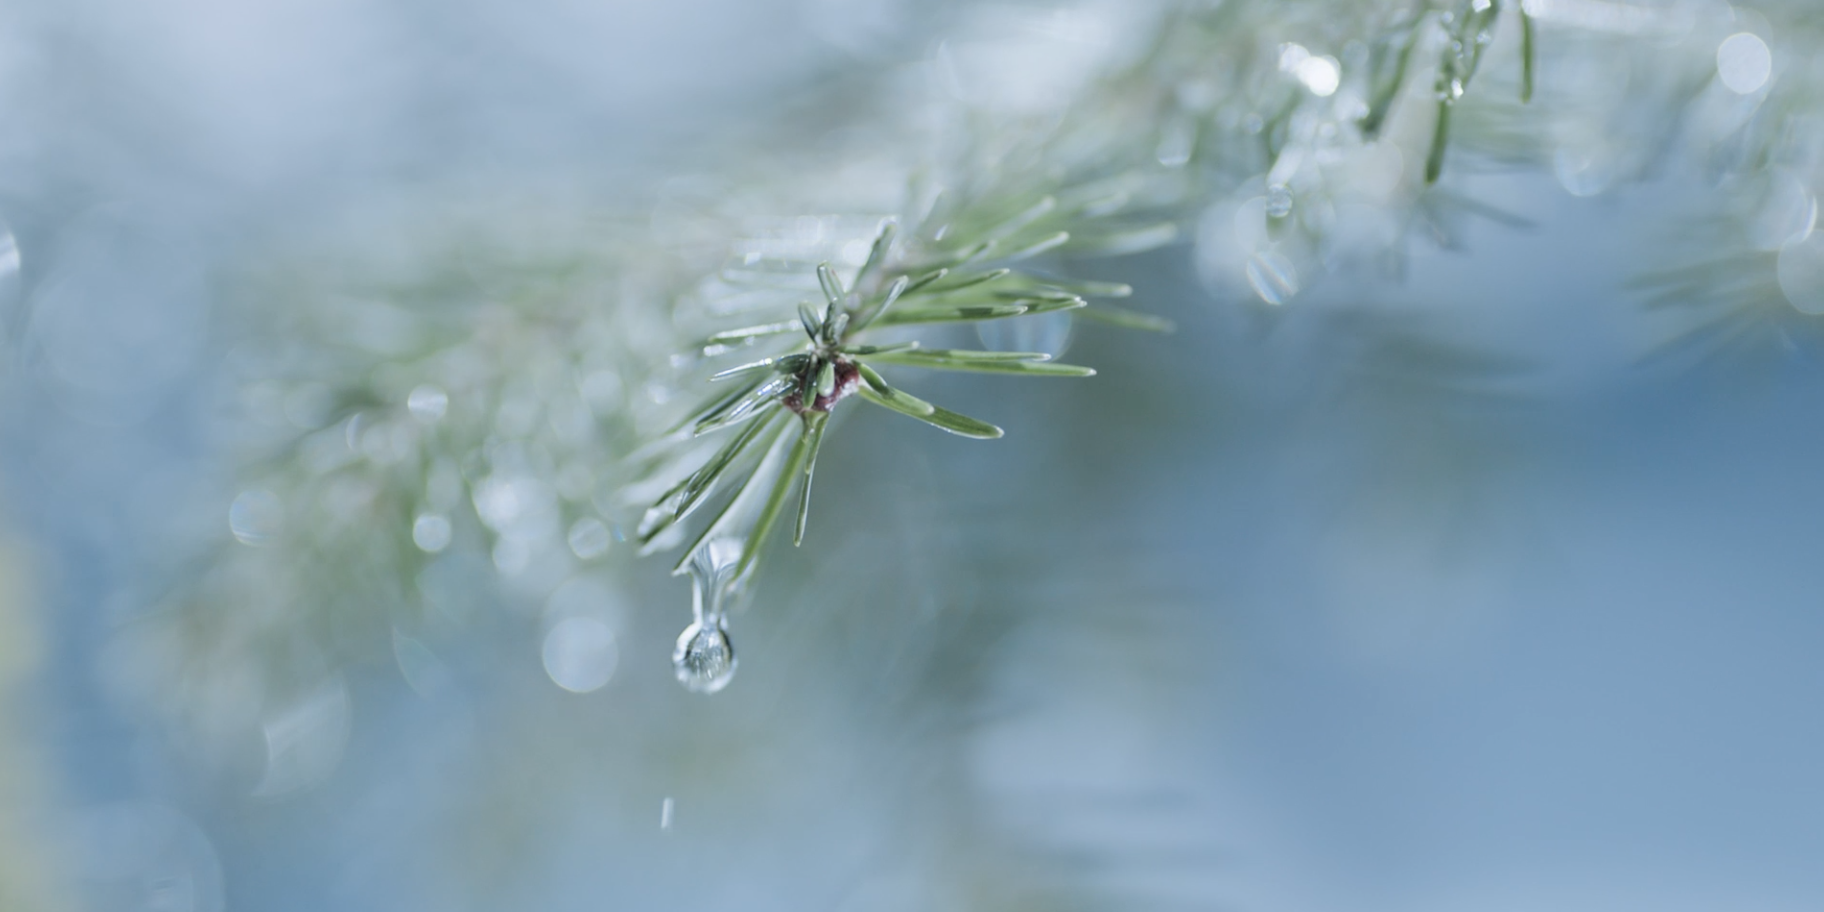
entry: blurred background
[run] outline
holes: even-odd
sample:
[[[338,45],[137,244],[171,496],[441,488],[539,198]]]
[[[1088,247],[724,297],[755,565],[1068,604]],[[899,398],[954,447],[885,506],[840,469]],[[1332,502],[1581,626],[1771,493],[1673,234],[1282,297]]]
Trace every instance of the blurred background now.
[[[1627,33],[1643,57],[1695,51],[1700,114],[1741,95],[1719,37],[1757,34],[1790,84],[1815,50],[1759,13],[1718,4],[1560,3],[1541,31],[1541,103],[1593,113],[1594,133],[1520,125],[1512,156],[1467,148],[1435,192],[1459,203],[1412,223],[1373,265],[1325,261],[1285,304],[1221,276],[1219,244],[1246,184],[1172,246],[1069,268],[1135,286],[1134,305],[1178,323],[1168,337],[1058,320],[1022,330],[1100,371],[1088,382],[938,376],[920,388],[1010,431],[981,444],[860,408],[824,450],[815,527],[802,550],[780,549],[736,624],[741,676],[708,698],[679,689],[667,661],[691,595],[663,557],[640,561],[609,522],[559,520],[555,569],[401,513],[402,536],[435,555],[396,600],[294,598],[355,554],[300,564],[259,486],[273,435],[311,431],[379,462],[389,442],[313,416],[337,370],[390,384],[384,343],[359,362],[322,353],[323,324],[395,317],[340,287],[433,289],[453,269],[468,294],[527,262],[612,260],[615,238],[666,230],[666,200],[709,193],[682,172],[762,185],[778,147],[865,143],[879,74],[970,54],[972,38],[1054,43],[982,78],[1024,100],[1074,75],[1026,63],[1094,56],[1141,7],[869,0],[494,1],[0,2],[0,312],[8,332],[0,408],[0,908],[25,910],[1230,909],[1266,912],[1813,909],[1824,899],[1824,680],[1819,539],[1824,364],[1797,310],[1711,323],[1648,301],[1711,226],[1763,255],[1816,248],[1810,170],[1740,206],[1742,168],[1660,149],[1698,116],[1666,111],[1650,64],[1575,54],[1584,29],[1622,34],[1630,11],[1696,10],[1677,35]],[[664,403],[656,372],[678,336],[632,309],[573,400]],[[1247,20],[1267,47],[1311,38],[1307,3]],[[1769,294],[1803,310],[1814,285],[1785,253]],[[432,253],[449,224],[479,225],[492,253]],[[529,343],[499,400],[504,428],[516,378],[541,391],[539,349]],[[607,266],[563,294],[641,296]],[[510,482],[489,452],[516,516],[558,497]],[[1695,300],[1733,280],[1719,267],[1673,292]],[[456,408],[406,383],[414,417]],[[482,524],[507,506],[474,493]],[[486,313],[451,310],[465,332]]]

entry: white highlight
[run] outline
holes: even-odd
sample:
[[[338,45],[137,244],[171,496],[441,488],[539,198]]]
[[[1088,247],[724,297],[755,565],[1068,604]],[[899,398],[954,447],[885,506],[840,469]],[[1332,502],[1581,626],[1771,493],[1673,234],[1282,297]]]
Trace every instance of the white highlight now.
[[[1719,46],[1717,52],[1717,74],[1722,83],[1733,92],[1743,95],[1754,93],[1766,85],[1771,75],[1772,64],[1771,53],[1765,42],[1754,34],[1743,32],[1729,36]]]
[[[1313,56],[1304,46],[1294,43],[1287,43],[1280,47],[1279,69],[1297,78],[1311,93],[1321,97],[1327,97],[1335,93],[1340,84],[1340,64],[1333,58],[1325,56]]]
[[[555,624],[547,634],[542,649],[543,662],[548,675],[561,688],[577,693],[587,693],[601,688],[610,680],[618,662],[618,654],[613,633],[605,623],[596,617],[569,617]]]
[[[448,518],[442,514],[427,513],[420,515],[415,519],[412,532],[414,543],[422,550],[428,553],[439,553],[450,544],[452,537],[452,527]]]

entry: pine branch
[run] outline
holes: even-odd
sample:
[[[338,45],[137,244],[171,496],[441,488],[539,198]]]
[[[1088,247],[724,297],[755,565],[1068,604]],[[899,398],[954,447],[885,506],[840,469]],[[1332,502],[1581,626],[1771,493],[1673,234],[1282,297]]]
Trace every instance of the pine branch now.
[[[1782,333],[1824,304],[1816,291],[1815,163],[1802,157],[1819,78],[1797,66],[1745,94],[1718,85],[1718,35],[1700,29],[1675,47],[1488,0],[1384,5],[1310,1],[1169,5],[1131,56],[1081,63],[1069,96],[1035,109],[907,95],[871,100],[847,114],[855,144],[755,159],[652,211],[556,213],[547,206],[491,204],[466,217],[435,206],[390,234],[417,239],[420,251],[367,266],[343,249],[292,259],[246,283],[243,337],[267,345],[240,393],[249,413],[234,537],[173,596],[197,631],[260,617],[274,625],[244,639],[281,642],[303,630],[416,630],[461,612],[426,607],[451,551],[485,553],[511,597],[534,598],[575,568],[610,560],[625,536],[644,552],[680,548],[679,571],[715,577],[719,595],[738,599],[764,570],[767,540],[792,505],[794,542],[814,534],[810,481],[840,403],[852,397],[965,437],[999,438],[1001,428],[912,396],[882,374],[910,368],[1086,378],[1092,367],[1055,363],[1048,352],[975,352],[922,346],[927,328],[1042,317],[1162,332],[1172,323],[1139,307],[1113,307],[1131,288],[1069,276],[1096,255],[1125,255],[1196,238],[1199,269],[1218,292],[1282,307],[1334,263],[1398,256],[1405,233],[1359,245],[1333,228],[1339,201],[1451,246],[1466,216],[1502,218],[1453,187],[1454,175],[1478,163],[1547,163],[1580,193],[1644,173],[1674,141],[1741,192],[1699,244],[1718,247],[1717,268],[1666,280],[1674,298],[1718,300],[1725,321],[1777,310]],[[1619,102],[1593,102],[1553,81],[1573,54],[1585,62],[1624,58],[1636,73],[1637,120],[1615,130]],[[1607,137],[1600,169],[1568,170],[1559,135]],[[1791,201],[1811,222],[1750,244],[1748,229]],[[1824,23],[1795,5],[1779,21],[1814,38]]]

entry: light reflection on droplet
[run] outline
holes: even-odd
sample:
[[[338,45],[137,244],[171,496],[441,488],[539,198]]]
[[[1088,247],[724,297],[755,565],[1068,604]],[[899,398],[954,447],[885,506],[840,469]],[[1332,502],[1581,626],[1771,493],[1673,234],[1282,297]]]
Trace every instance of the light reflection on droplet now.
[[[726,687],[736,673],[737,659],[726,629],[726,600],[741,581],[733,576],[744,549],[743,539],[716,538],[694,553],[689,567],[692,584],[694,621],[679,635],[672,658],[676,677],[686,689],[697,693],[712,694]]]
[[[1249,285],[1264,302],[1274,305],[1281,305],[1292,298],[1301,289],[1296,269],[1287,258],[1273,251],[1261,251],[1250,257],[1245,267],[1245,272]]]
[[[1295,74],[1308,90],[1320,97],[1328,97],[1335,93],[1340,84],[1340,66],[1337,61],[1329,57],[1309,57],[1298,64]]]
[[[1811,315],[1824,315],[1824,234],[1813,232],[1805,240],[1787,245],[1779,253],[1776,270],[1779,286],[1790,304],[1800,312]]]
[[[414,418],[426,423],[431,423],[443,418],[448,406],[448,395],[439,387],[427,384],[416,387],[408,394],[407,407]]]
[[[610,549],[611,537],[608,529],[601,521],[592,517],[585,517],[575,522],[570,528],[567,538],[569,547],[578,558],[584,560],[591,560],[604,554]]]
[[[22,261],[20,251],[15,237],[6,224],[0,221],[0,282],[9,281],[17,275],[20,270]]]
[[[576,693],[587,693],[601,688],[611,679],[618,662],[618,651],[612,630],[600,619],[587,616],[573,616],[559,621],[547,632],[542,649],[543,664],[551,680],[561,688]]]
[[[697,693],[712,694],[721,690],[732,680],[738,665],[733,646],[719,617],[707,622],[694,622],[681,633],[674,648],[673,663],[677,679],[689,690]]]
[[[422,550],[428,553],[437,553],[447,548],[452,539],[452,527],[448,517],[438,513],[426,513],[418,516],[414,522],[412,532],[413,541]]]
[[[1770,49],[1761,38],[1751,33],[1741,32],[1728,37],[1718,46],[1716,61],[1718,77],[1726,87],[1737,94],[1746,95],[1760,90],[1770,78],[1772,62]]]
[[[282,502],[270,491],[255,489],[241,492],[231,504],[229,511],[229,523],[232,534],[241,542],[250,545],[261,545],[277,534],[283,521],[284,511]]]

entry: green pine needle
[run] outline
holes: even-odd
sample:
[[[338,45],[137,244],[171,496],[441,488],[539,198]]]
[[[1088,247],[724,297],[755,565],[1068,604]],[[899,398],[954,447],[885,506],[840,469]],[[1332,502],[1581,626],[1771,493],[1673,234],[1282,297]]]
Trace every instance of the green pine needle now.
[[[902,392],[890,398],[879,394],[865,386],[858,389],[858,395],[868,402],[914,418],[958,435],[978,439],[997,439],[1004,434],[1002,428],[930,404]]]
[[[986,373],[1020,374],[1035,376],[1055,376],[1086,377],[1095,375],[1095,371],[1088,367],[1044,361],[1045,355],[1020,353],[1013,357],[995,357],[1009,353],[987,352],[965,352],[934,350],[889,353],[872,356],[871,361],[921,368]]]

